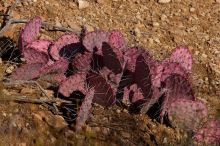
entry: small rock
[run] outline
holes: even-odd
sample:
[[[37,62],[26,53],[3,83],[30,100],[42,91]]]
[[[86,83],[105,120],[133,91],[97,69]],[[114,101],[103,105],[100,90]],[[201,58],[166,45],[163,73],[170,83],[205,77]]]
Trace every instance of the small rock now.
[[[94,31],[94,27],[90,25],[86,24],[85,27],[88,32],[90,32]]]
[[[198,56],[199,55],[199,51],[195,51],[195,55]]]
[[[216,0],[216,3],[220,3],[220,0]]]
[[[25,58],[20,58],[21,61],[24,62],[26,61]]]
[[[102,131],[104,135],[108,135],[110,133],[110,129],[108,128],[103,128]]]
[[[153,26],[155,27],[159,27],[160,24],[157,22],[153,22]]]
[[[34,89],[26,87],[27,88],[22,88],[20,92],[22,94],[32,94],[36,91]]]
[[[160,42],[159,38],[154,38],[154,40],[156,43],[160,43]]]
[[[163,140],[163,143],[166,144],[167,144],[167,140],[166,136]]]
[[[125,113],[128,113],[128,110],[127,109],[123,109],[124,114]]]
[[[164,21],[168,20],[167,19],[167,16],[164,14],[161,15],[161,20]]]
[[[78,5],[79,9],[83,9],[88,7],[89,6],[89,2],[84,0],[78,0]]]
[[[157,2],[162,3],[163,3],[163,4],[171,2],[171,0],[160,0]]]
[[[107,1],[105,0],[97,0],[95,1],[99,4],[103,4]]]
[[[71,28],[80,32],[81,28],[81,26],[77,24],[75,23],[77,22],[71,21],[67,21],[68,26]]]
[[[147,39],[149,40],[149,44],[152,45],[153,45],[154,41],[152,38]]]
[[[207,55],[203,53],[202,56],[202,58],[207,58],[208,56]]]
[[[117,109],[116,112],[116,113],[120,114],[118,113],[121,113],[121,110]]]
[[[192,7],[191,9],[190,7],[190,12],[194,12],[195,10],[196,9]]]
[[[3,62],[1,57],[0,60],[0,64],[4,63]]]
[[[139,29],[139,28],[136,27],[134,30],[135,34],[137,37],[141,37],[141,33]]]
[[[44,90],[44,91],[47,95],[49,97],[53,97],[54,95],[54,91],[52,90]],[[43,93],[42,93],[43,95],[45,94]]]
[[[15,67],[12,65],[8,67],[5,72],[9,74],[10,74],[14,71]]]
[[[2,114],[5,118],[7,115],[4,111]]]
[[[56,17],[55,22],[55,26],[60,27],[62,27],[62,24],[60,22],[58,17]]]

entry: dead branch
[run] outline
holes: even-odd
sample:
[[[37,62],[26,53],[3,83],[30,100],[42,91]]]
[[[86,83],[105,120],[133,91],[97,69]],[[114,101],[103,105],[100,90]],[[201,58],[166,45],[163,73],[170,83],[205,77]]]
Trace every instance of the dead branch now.
[[[51,104],[55,103],[56,105],[60,105],[62,103],[71,103],[71,101],[63,100],[58,98],[54,99],[42,98],[35,98],[24,96],[0,96],[0,101],[7,101],[11,102],[9,101],[19,102],[26,103],[39,104],[43,104],[48,103],[46,104]]]
[[[42,28],[49,31],[56,31],[69,32],[73,32],[79,35],[82,32],[79,30],[66,27],[62,27],[51,24],[53,23],[46,22],[42,22]],[[5,31],[8,29],[11,24],[23,23],[27,23],[29,20],[25,19],[9,19],[6,23],[4,27],[1,29],[0,33],[0,37],[2,37]]]

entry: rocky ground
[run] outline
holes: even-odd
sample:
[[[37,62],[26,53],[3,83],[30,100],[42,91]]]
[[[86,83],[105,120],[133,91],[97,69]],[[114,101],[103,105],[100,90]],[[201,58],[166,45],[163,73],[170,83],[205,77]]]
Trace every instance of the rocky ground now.
[[[90,32],[96,28],[107,30],[117,29],[121,31],[126,39],[129,46],[139,45],[145,48],[153,54],[156,58],[161,59],[169,55],[172,49],[179,45],[184,45],[188,46],[193,55],[193,72],[191,76],[191,82],[197,97],[202,100],[207,104],[209,112],[209,118],[220,116],[220,0],[208,0],[204,1],[198,0],[125,0],[92,0],[84,1],[80,0],[76,1],[70,0],[20,0],[11,11],[10,17],[17,20],[29,19],[37,15],[42,17],[43,21],[54,25],[60,28],[68,28],[78,33],[81,31],[81,26],[86,27]],[[0,145],[15,145],[19,146],[40,145],[102,145],[119,145],[144,146],[148,145],[152,146],[177,145],[201,145],[188,138],[187,134],[180,130],[171,128],[161,124],[144,115],[131,115],[125,110],[118,107],[113,107],[109,109],[104,109],[98,105],[93,107],[92,114],[86,125],[80,133],[75,133],[72,126],[68,126],[66,122],[62,116],[55,115],[42,104],[29,104],[21,102],[16,102],[8,101],[9,98],[18,97],[25,95],[30,98],[41,97],[45,97],[39,87],[32,83],[12,84],[4,84],[2,80],[0,83],[0,94],[1,98],[0,107]],[[25,24],[17,23],[9,26],[1,35],[9,37],[17,44],[18,37],[20,28]],[[0,78],[1,80],[7,75],[18,65],[9,60],[5,60],[3,55],[0,64]],[[42,29],[41,38],[53,39],[64,33],[60,31],[47,31],[53,27],[47,25],[47,29]],[[1,14],[6,13],[7,9],[15,2],[12,0],[0,0],[0,10]],[[45,88],[46,94],[54,96],[53,91]],[[0,48],[4,48],[4,41],[0,41],[1,43]]]

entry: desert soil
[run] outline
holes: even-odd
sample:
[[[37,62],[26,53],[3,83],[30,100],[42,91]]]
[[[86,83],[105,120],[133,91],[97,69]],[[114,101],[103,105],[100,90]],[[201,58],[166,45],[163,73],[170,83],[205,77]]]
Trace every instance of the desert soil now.
[[[77,0],[20,0],[10,14],[13,19],[30,19],[36,15],[41,17],[44,21],[60,27],[70,28],[79,34],[81,27],[86,27],[88,31],[92,31],[96,28],[107,30],[111,30],[116,29],[121,31],[126,39],[128,46],[140,46],[147,49],[151,53],[158,59],[162,59],[170,55],[171,50],[180,45],[188,46],[193,56],[193,70],[190,81],[194,89],[195,95],[206,103],[209,111],[209,118],[220,117],[220,0],[160,0],[166,2],[162,3],[155,0],[88,0],[86,3],[78,5]],[[145,115],[131,115],[127,111],[116,106],[106,109],[96,105],[93,107],[91,116],[80,133],[74,133],[73,126],[69,126],[62,116],[56,115],[49,110],[43,104],[32,104],[20,102],[5,101],[1,100],[0,105],[0,145],[23,146],[38,145],[36,146],[53,145],[63,146],[68,145],[103,146],[112,145],[118,146],[127,145],[135,146],[194,145],[200,145],[192,140],[183,131],[163,125]],[[0,94],[1,98],[21,97],[23,95],[33,98],[45,96],[35,84],[15,84],[5,85],[2,80],[0,83]],[[4,36],[10,37],[17,44],[20,28],[25,25],[18,23],[12,25],[4,32]],[[1,59],[0,64],[0,79],[11,73],[10,69],[13,70],[17,65],[7,60]],[[60,31],[49,31],[42,28],[40,38],[54,39],[64,33]],[[1,13],[6,13],[6,10],[15,2],[12,0],[0,0],[0,9]],[[54,96],[52,91],[44,86],[46,94]]]

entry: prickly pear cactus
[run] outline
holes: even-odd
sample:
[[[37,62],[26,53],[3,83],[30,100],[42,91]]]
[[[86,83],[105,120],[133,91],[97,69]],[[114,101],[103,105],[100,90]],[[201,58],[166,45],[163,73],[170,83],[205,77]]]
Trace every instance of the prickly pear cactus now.
[[[169,58],[161,61],[155,60],[145,48],[135,47],[127,47],[123,36],[121,32],[116,30],[110,31],[96,30],[92,32],[83,32],[81,36],[72,33],[63,35],[54,41],[44,40],[38,40],[37,37],[41,27],[41,17],[34,17],[31,21],[26,24],[20,35],[21,53],[26,60],[26,64],[22,65],[11,74],[11,78],[17,80],[32,80],[40,78],[49,81],[56,81],[58,88],[58,92],[67,98],[72,96],[76,91],[85,96],[84,101],[80,108],[76,122],[76,130],[80,130],[82,126],[88,118],[92,103],[96,103],[102,106],[107,107],[115,105],[117,96],[117,102],[121,100],[130,103],[124,106],[131,111],[137,109],[138,113],[141,112],[145,114],[151,107],[161,99],[164,99],[159,112],[162,119],[167,112],[173,126],[195,131],[201,122],[207,115],[207,110],[205,104],[195,98],[190,84],[188,80],[192,69],[192,56],[189,50],[185,47],[178,47],[174,50]],[[201,137],[199,131],[197,138]]]
[[[172,53],[169,59],[170,59],[170,61],[179,63],[188,73],[191,73],[192,69],[192,62],[193,62],[191,53],[190,53],[188,48],[187,47],[179,46],[181,47],[177,47]]]
[[[104,78],[99,74],[91,72],[91,73],[88,74],[87,78],[87,82],[88,86],[94,88],[95,92],[93,102],[97,103],[103,106],[109,106],[113,105],[116,101],[115,94],[116,94],[109,83],[107,82],[105,78]]]
[[[164,96],[164,100],[161,109],[161,115],[160,113],[161,119],[162,119],[172,103],[173,102],[178,99],[183,99],[190,100],[194,101],[195,99],[190,83],[188,82],[186,78],[185,78],[180,75],[176,74],[173,74],[166,78],[166,79],[163,83]],[[163,123],[163,120],[162,121]]]
[[[177,99],[176,101],[172,102],[168,109],[168,113],[169,119],[171,122],[173,126],[183,129],[188,130],[192,130],[194,131],[199,128],[199,127],[202,123],[207,117],[208,112],[207,111],[206,105],[201,101],[198,100],[194,101],[185,99]]]
[[[50,54],[54,60],[58,60],[61,58],[59,57],[64,57],[68,59],[70,58],[78,51],[79,47],[79,46],[76,45],[79,43],[79,39],[77,35],[73,34],[66,34],[62,36],[55,41],[53,43],[51,47],[50,48]]]
[[[215,145],[219,145],[220,143],[220,119],[211,119],[206,122],[208,123],[205,123],[203,127],[197,130],[193,138],[197,141],[205,142],[206,144]]]
[[[109,45],[115,49],[116,50],[120,50],[118,51],[122,52],[126,49],[126,45],[125,40],[121,32],[116,30],[114,30],[110,33],[109,40]]]
[[[23,50],[23,54],[25,59],[28,64],[35,63],[42,63],[46,64],[49,60],[49,55],[47,51],[51,42],[50,41],[42,40],[39,40],[32,42],[26,46]]]
[[[73,91],[79,91],[83,93],[84,94],[85,94],[86,88],[85,89],[86,73],[84,72],[78,72],[74,74],[62,82],[59,87],[59,92],[64,95],[64,96],[69,97]]]
[[[91,89],[90,89],[85,93],[85,97],[83,102],[77,115],[76,124],[76,131],[80,131],[82,127],[88,118],[90,113],[90,111],[92,107],[92,103],[94,96],[94,92],[95,92],[93,88]]]
[[[93,52],[95,51],[96,54],[101,55],[102,55],[102,46],[103,42],[108,42],[109,38],[109,33],[104,31],[98,30],[91,32],[85,34],[84,38],[83,39],[83,44],[88,51]]]
[[[20,41],[19,39],[21,50],[23,50],[26,45],[34,41],[35,40],[36,40],[40,30],[42,21],[40,17],[36,16],[25,25],[24,29],[21,30],[20,37]]]

